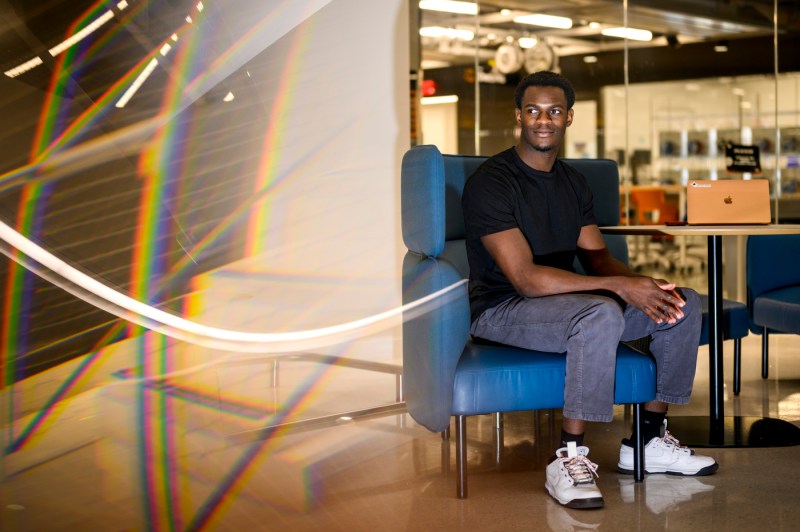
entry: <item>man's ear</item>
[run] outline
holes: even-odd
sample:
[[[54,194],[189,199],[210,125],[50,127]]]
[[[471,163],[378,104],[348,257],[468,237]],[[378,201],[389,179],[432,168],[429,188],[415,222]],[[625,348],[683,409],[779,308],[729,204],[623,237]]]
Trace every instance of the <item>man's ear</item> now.
[[[521,125],[521,111],[519,108],[515,108],[515,113],[516,121],[517,125]]]
[[[572,122],[573,122],[574,110],[573,108],[570,108],[567,113],[567,127],[571,126]]]

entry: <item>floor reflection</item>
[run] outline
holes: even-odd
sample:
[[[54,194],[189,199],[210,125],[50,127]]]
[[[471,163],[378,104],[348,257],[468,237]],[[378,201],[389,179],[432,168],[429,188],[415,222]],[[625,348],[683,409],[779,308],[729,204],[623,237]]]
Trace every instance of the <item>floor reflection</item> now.
[[[600,465],[598,482],[607,507],[593,512],[570,511],[554,503],[544,490],[544,469],[557,444],[561,413],[551,411],[507,413],[499,426],[494,415],[470,417],[468,424],[469,499],[461,501],[455,497],[454,443],[424,429],[397,408],[397,375],[390,371],[373,371],[354,364],[331,364],[330,355],[280,361],[241,361],[175,377],[144,381],[131,377],[131,363],[119,368],[113,383],[50,404],[46,415],[29,407],[4,433],[2,530],[237,530],[247,527],[257,530],[507,530],[547,527],[552,530],[615,530],[621,527],[646,530],[757,529],[769,522],[771,530],[792,529],[800,518],[792,472],[798,465],[797,447],[769,448],[705,449],[721,463],[718,474],[697,479],[651,475],[640,485],[615,471],[620,441],[629,434],[630,418],[624,407],[615,407],[615,422],[590,425],[586,436],[592,459]],[[751,335],[743,341],[743,383],[741,396],[725,395],[726,414],[759,418],[767,415],[800,425],[800,359],[796,336],[775,335],[769,381],[760,379],[760,339]],[[705,416],[708,410],[707,349],[701,349],[693,398],[689,405],[672,409],[673,416]],[[5,393],[23,405],[32,405],[36,395],[53,386],[44,380],[38,390],[27,381]],[[390,368],[400,362],[389,357],[380,362]],[[362,416],[347,416],[355,411],[372,412]],[[733,381],[729,367],[725,383]]]

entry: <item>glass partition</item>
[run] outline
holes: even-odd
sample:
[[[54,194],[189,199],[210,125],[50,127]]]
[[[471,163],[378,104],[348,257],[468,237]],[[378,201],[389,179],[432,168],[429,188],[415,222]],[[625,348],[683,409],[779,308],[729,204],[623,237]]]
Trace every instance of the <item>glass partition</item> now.
[[[547,69],[559,71],[572,80],[578,94],[574,119],[561,154],[567,157],[607,157],[618,161],[624,185],[685,185],[689,179],[769,179],[775,220],[790,223],[800,220],[800,201],[797,191],[800,174],[800,59],[792,52],[800,43],[800,4],[778,0],[717,2],[712,0],[663,2],[651,0],[567,0],[532,2],[507,0],[494,2],[454,3],[463,13],[448,12],[436,2],[421,2],[418,10],[421,102],[419,142],[437,144],[443,152],[490,155],[516,143],[517,134],[513,110],[513,87],[528,72]],[[732,171],[725,149],[732,144],[757,148],[760,171]]]

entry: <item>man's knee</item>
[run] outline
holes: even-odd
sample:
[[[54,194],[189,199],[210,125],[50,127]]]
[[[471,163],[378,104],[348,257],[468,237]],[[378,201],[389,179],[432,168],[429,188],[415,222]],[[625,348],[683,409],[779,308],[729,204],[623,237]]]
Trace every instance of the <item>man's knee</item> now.
[[[621,335],[625,326],[624,314],[622,309],[618,303],[612,299],[600,297],[596,299],[582,320],[584,326],[592,329],[600,334],[615,336],[617,341]]]
[[[684,298],[685,304],[681,310],[682,310],[686,319],[701,319],[702,315],[702,307],[700,298],[696,291],[690,288],[681,287],[679,290],[680,295]]]

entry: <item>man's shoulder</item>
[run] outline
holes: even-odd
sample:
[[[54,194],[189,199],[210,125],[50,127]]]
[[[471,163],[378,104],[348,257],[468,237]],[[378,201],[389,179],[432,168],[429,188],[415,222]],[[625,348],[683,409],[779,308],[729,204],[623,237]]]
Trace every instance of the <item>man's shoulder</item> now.
[[[518,174],[518,170],[514,160],[513,148],[510,148],[490,157],[480,165],[468,179],[467,183],[478,181],[483,181],[494,178],[501,179]]]

